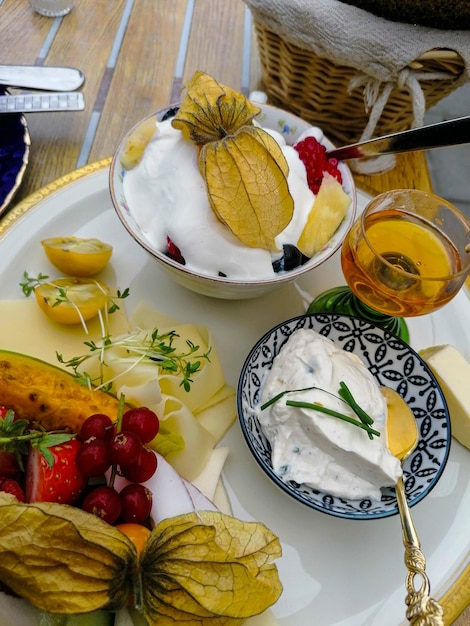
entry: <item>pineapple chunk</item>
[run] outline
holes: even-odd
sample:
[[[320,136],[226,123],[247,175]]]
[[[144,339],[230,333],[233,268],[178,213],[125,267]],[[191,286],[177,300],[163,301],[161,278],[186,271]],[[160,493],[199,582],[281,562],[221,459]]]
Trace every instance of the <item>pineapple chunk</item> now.
[[[325,172],[321,185],[303,230],[298,241],[297,246],[302,253],[307,257],[311,257],[323,248],[335,232],[344,218],[351,201],[350,197],[344,191],[341,184],[331,175],[327,172]]]

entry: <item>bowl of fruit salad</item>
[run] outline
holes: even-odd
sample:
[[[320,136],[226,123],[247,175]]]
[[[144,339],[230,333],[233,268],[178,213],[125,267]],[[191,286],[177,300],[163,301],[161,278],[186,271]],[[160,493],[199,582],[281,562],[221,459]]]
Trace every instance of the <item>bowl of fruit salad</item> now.
[[[253,103],[243,96],[197,71],[186,87],[187,93],[182,103],[149,116],[127,133],[115,153],[110,170],[110,188],[113,204],[122,223],[131,235],[157,262],[162,270],[184,287],[209,296],[228,299],[253,298],[275,290],[320,266],[339,248],[354,218],[356,206],[355,186],[350,170],[345,164],[327,158],[326,150],[333,147],[322,131],[293,115],[270,105]]]

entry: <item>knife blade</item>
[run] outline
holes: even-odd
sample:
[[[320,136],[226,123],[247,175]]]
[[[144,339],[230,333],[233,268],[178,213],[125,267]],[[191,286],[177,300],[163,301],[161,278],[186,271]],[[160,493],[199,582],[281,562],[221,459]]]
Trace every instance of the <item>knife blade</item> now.
[[[464,117],[448,120],[425,126],[388,135],[330,150],[325,154],[329,158],[335,158],[342,161],[352,159],[375,157],[382,155],[443,147],[470,143],[470,115]]]
[[[81,71],[75,68],[67,67],[53,67],[37,66],[15,65],[0,65],[0,84],[15,87],[33,89],[38,89],[48,91],[62,91],[66,92],[76,90],[83,84],[85,77]]]

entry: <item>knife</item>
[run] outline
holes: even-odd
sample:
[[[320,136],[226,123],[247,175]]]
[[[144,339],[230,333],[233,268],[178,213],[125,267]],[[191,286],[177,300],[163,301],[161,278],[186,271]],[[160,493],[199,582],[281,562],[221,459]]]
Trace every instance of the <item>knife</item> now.
[[[84,95],[80,92],[46,92],[44,93],[26,93],[19,95],[0,95],[0,114],[5,113],[26,113],[41,112],[64,111],[79,111],[85,108]]]
[[[15,65],[0,65],[0,84],[15,87],[56,91],[73,91],[79,88],[83,84],[85,77],[83,73],[78,69],[67,67],[53,67],[37,66]]]
[[[390,154],[464,144],[470,142],[470,115],[459,118],[448,120],[425,126],[388,135],[330,150],[325,154],[329,158],[335,158],[339,160],[344,160],[373,157]]]

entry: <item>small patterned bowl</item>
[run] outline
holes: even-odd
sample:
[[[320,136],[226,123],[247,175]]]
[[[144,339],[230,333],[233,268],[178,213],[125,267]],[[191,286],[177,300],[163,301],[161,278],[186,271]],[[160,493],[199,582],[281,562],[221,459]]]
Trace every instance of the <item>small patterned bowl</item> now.
[[[10,207],[12,201],[21,184],[29,159],[29,155],[31,139],[26,119],[21,113],[10,113],[0,115],[0,216],[4,214]],[[8,90],[0,85],[0,95],[9,94]]]
[[[294,281],[302,275],[321,265],[339,248],[354,219],[356,208],[356,195],[353,177],[348,167],[343,163],[338,164],[343,180],[343,188],[351,198],[351,203],[344,219],[333,236],[323,249],[303,265],[287,272],[283,272],[264,279],[231,279],[227,277],[213,276],[193,270],[170,258],[155,247],[139,224],[125,196],[123,181],[127,171],[121,166],[120,157],[126,143],[127,138],[150,119],[160,120],[173,107],[169,107],[145,119],[126,134],[114,155],[110,169],[110,190],[113,204],[119,218],[132,237],[153,257],[160,267],[169,277],[190,290],[209,296],[225,299],[246,299],[260,296],[278,289],[284,285]],[[312,126],[308,123],[289,113],[272,106],[256,103],[262,111],[256,119],[263,127],[275,130],[284,136],[288,144],[294,144],[303,132]],[[334,145],[325,138],[321,141],[329,150]]]
[[[342,348],[359,356],[380,385],[388,386],[396,390],[411,408],[417,421],[419,432],[419,441],[415,450],[403,465],[405,489],[410,507],[419,502],[430,492],[440,478],[447,461],[451,442],[450,420],[445,400],[436,380],[424,362],[410,346],[394,335],[366,321],[345,315],[328,314],[302,316],[285,321],[266,333],[253,348],[247,358],[242,369],[237,390],[237,405],[240,425],[246,442],[256,461],[270,479],[290,496],[309,507],[333,516],[350,519],[372,519],[388,517],[398,512],[394,488],[383,488],[380,502],[369,499],[355,500],[341,498],[292,481],[286,483],[272,470],[270,445],[262,431],[254,409],[259,405],[261,390],[266,373],[270,370],[273,360],[294,331],[301,328],[312,329],[332,340]]]

